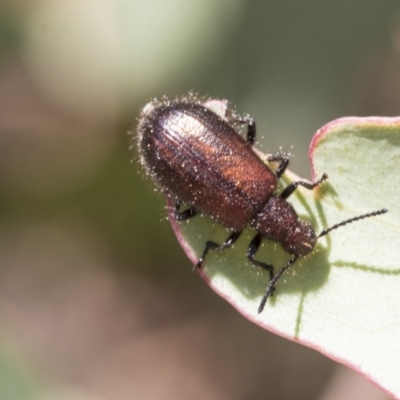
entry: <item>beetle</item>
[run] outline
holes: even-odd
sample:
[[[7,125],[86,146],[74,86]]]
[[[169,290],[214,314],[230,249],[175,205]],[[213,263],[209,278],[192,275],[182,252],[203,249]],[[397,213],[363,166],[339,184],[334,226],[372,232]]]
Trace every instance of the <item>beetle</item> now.
[[[387,213],[385,208],[342,221],[317,235],[309,222],[299,218],[294,208],[286,199],[300,186],[312,191],[329,177],[326,173],[313,182],[304,180],[292,182],[280,193],[276,192],[278,182],[289,164],[289,156],[282,152],[271,155],[266,160],[278,164],[274,171],[255,153],[253,146],[256,136],[256,124],[250,116],[240,116],[230,111],[226,100],[200,99],[193,95],[186,97],[166,98],[151,101],[142,109],[137,125],[137,143],[141,164],[158,186],[175,204],[173,215],[176,220],[181,221],[191,218],[198,214],[206,215],[232,231],[223,244],[207,241],[203,251],[195,266],[195,270],[201,268],[210,250],[220,251],[233,246],[248,225],[257,232],[248,246],[246,257],[254,265],[268,271],[270,280],[257,311],[262,312],[269,296],[273,294],[278,279],[298,259],[310,253],[314,248],[318,239],[336,228],[361,219]],[[256,260],[255,256],[263,238],[279,242],[291,258],[275,275],[273,266],[263,261]],[[246,138],[242,137],[237,129],[238,125],[247,125]],[[188,208],[180,211],[181,203],[187,204]]]

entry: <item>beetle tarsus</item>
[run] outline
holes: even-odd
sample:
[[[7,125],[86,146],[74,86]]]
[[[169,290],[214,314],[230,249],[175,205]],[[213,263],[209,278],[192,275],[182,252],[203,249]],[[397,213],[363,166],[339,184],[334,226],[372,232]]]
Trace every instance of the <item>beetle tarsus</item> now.
[[[242,231],[233,231],[226,240],[223,244],[218,244],[212,241],[207,241],[204,249],[202,254],[200,258],[197,262],[194,267],[194,271],[196,271],[201,268],[208,253],[211,250],[221,251],[232,246],[236,241],[239,237]]]
[[[324,180],[328,179],[328,175],[324,172],[322,175],[317,181],[313,182],[303,180],[301,181],[297,181],[293,182],[286,187],[283,191],[280,196],[281,198],[286,199],[299,187],[297,186],[302,186],[308,190],[312,190],[316,187],[320,185]]]

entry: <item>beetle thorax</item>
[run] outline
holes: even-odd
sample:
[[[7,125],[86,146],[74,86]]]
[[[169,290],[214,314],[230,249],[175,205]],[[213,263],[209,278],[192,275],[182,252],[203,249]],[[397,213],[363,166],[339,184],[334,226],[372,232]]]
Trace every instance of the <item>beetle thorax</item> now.
[[[284,199],[274,194],[269,200],[264,207],[249,224],[265,238],[276,241],[281,242],[283,249],[290,254],[300,256],[304,256],[313,250],[316,242],[316,235],[311,225],[306,221],[300,219],[291,204]]]

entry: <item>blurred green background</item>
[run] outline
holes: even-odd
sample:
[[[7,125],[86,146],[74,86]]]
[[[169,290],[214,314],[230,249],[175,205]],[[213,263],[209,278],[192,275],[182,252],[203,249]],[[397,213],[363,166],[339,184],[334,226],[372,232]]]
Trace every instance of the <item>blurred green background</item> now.
[[[269,153],[281,148],[294,154],[290,168],[309,179],[308,146],[315,131],[330,120],[347,115],[399,115],[400,99],[400,3],[396,0],[319,1],[315,0],[163,0],[1,0],[0,9],[0,399],[76,399],[80,400],[143,399],[338,399],[386,399],[386,395],[365,380],[314,351],[267,333],[244,319],[194,275],[167,222],[164,201],[139,169],[137,153],[129,151],[130,139],[126,133],[133,128],[140,108],[152,97],[193,92],[231,100],[239,112],[252,114],[258,125],[258,147]]]

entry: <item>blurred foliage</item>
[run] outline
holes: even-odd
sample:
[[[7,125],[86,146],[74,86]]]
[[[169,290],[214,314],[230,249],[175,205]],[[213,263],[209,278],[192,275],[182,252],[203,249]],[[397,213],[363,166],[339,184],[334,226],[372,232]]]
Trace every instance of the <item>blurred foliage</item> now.
[[[17,13],[14,9],[9,6],[5,4],[0,4],[0,63],[12,54],[9,53],[15,53],[19,49],[22,42],[21,22]]]

